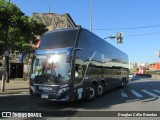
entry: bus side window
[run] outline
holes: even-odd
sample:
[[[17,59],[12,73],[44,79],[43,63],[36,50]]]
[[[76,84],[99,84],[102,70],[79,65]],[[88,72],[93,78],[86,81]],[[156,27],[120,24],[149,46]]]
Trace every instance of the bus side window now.
[[[75,67],[75,77],[82,78],[82,75],[83,69],[82,65],[76,64]]]
[[[75,79],[74,84],[78,84],[82,82],[83,76],[82,77],[83,73],[83,69],[82,65],[78,64],[75,64]]]

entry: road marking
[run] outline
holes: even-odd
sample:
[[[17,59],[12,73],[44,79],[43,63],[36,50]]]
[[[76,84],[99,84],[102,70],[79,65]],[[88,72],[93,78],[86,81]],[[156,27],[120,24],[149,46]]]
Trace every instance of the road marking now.
[[[123,91],[125,90],[121,90],[121,93],[122,97],[128,97],[126,93]]]
[[[139,98],[137,99],[127,100],[126,103],[135,102],[141,100]]]
[[[158,93],[160,93],[160,91],[158,90],[152,90]]]
[[[151,96],[155,98],[158,97],[159,97],[159,96],[146,90],[142,90],[142,91]]]
[[[143,97],[143,96],[134,90],[129,90],[137,97]]]

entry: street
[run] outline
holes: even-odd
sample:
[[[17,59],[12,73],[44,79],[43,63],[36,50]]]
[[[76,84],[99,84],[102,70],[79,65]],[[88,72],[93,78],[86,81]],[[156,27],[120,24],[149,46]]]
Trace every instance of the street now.
[[[110,117],[114,117],[114,112],[112,111],[124,112],[124,113],[128,111],[141,111],[139,112],[148,111],[160,111],[160,106],[159,108],[160,101],[160,97],[159,99],[160,93],[160,80],[156,80],[151,78],[144,78],[142,79],[134,78],[128,85],[123,88],[117,88],[113,90],[106,92],[102,97],[98,98],[92,102],[80,101],[79,101],[72,103],[71,103],[49,102],[31,98],[29,95],[0,96],[0,110],[1,112],[5,111],[9,112],[10,111],[15,112],[13,111],[23,112],[27,111],[32,112],[43,112],[47,111],[48,117],[54,117],[54,115],[58,116],[59,113],[63,118],[61,119],[72,119],[72,116],[79,117],[79,116],[84,117],[99,117],[102,113],[102,117],[107,117],[107,115],[105,116],[104,111],[109,111],[108,113],[106,112],[106,114],[109,114],[113,112],[113,116],[109,115]],[[63,111],[61,112],[55,113],[53,112],[58,112],[56,111]],[[68,113],[66,112],[71,111],[73,112]],[[123,115],[119,118],[124,117]],[[85,112],[85,111],[89,111],[90,112]],[[82,111],[82,113],[80,112],[78,111]],[[24,118],[20,118],[18,119],[22,119]],[[101,111],[103,112],[98,112]],[[93,114],[96,113],[98,114]],[[42,116],[43,118],[43,113]],[[154,119],[156,118],[155,116]]]

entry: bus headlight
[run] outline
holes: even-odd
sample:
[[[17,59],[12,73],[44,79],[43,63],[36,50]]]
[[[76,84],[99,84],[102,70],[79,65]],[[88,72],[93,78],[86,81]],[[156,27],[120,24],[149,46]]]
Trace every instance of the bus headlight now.
[[[71,88],[68,87],[63,88],[59,89],[58,94],[61,94],[69,90]]]
[[[59,59],[59,55],[57,54],[53,55],[50,55],[52,56],[48,59],[48,63],[57,63]]]

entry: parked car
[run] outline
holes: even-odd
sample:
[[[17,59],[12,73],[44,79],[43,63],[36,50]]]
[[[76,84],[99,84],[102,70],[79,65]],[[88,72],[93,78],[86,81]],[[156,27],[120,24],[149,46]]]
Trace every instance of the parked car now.
[[[129,78],[130,80],[133,79],[133,74],[129,74]]]

